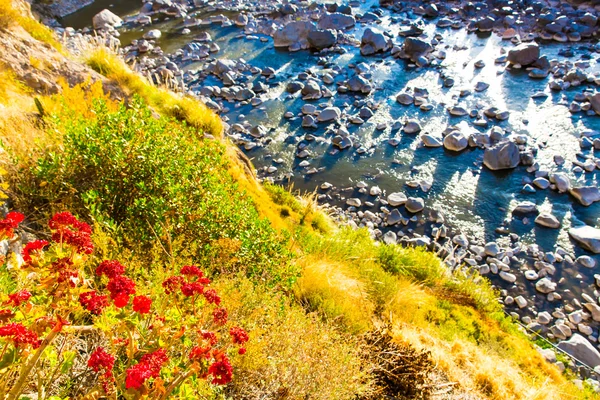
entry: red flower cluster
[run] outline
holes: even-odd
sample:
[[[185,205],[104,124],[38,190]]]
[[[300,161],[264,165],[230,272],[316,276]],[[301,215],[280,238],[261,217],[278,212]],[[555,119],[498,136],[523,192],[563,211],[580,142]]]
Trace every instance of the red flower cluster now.
[[[151,298],[144,296],[140,295],[142,296],[138,296],[134,297],[133,302],[133,310],[141,314],[146,314],[150,312],[150,310],[152,302]]]
[[[215,351],[213,355],[216,361],[208,367],[208,374],[213,375],[212,383],[219,385],[224,385],[232,381],[232,367],[227,357],[224,353]]]
[[[98,266],[95,271],[96,275],[100,276],[104,275],[110,279],[112,279],[125,273],[125,268],[119,261],[113,260],[106,260],[101,262]]]
[[[75,281],[79,277],[79,273],[78,269],[72,268],[73,262],[70,257],[66,257],[55,260],[51,265],[49,269],[53,272],[57,274],[57,283],[68,282],[71,287],[76,287]]]
[[[163,364],[167,362],[168,358],[164,349],[159,349],[152,353],[142,356],[139,363],[126,370],[126,380],[125,384],[127,389],[132,388],[137,389],[144,384],[147,379],[158,377]]]
[[[176,293],[178,289],[181,290],[182,294],[187,297],[203,294],[205,286],[211,282],[209,278],[205,277],[203,272],[196,266],[183,266],[180,272],[181,276],[173,276],[166,279],[162,284],[166,294],[171,294]],[[208,295],[207,300],[210,298],[214,301],[220,301],[214,290]]]
[[[10,212],[6,214],[6,218],[0,221],[0,235],[6,238],[12,238],[14,234],[13,230],[17,228],[20,223],[25,219],[24,215],[18,212]]]
[[[217,293],[214,289],[208,289],[203,292],[203,294],[208,303],[213,304],[219,305],[221,301],[221,300]]]
[[[91,291],[89,292],[81,293],[79,297],[79,301],[81,305],[85,308],[91,313],[95,315],[100,315],[105,307],[107,307],[109,304],[107,296],[102,295],[98,295],[96,291]]]
[[[111,299],[114,301],[115,306],[120,308],[124,307],[128,304],[130,296],[131,295],[135,294],[135,283],[130,279],[124,276],[117,276],[111,279],[110,279],[106,287],[110,294]]]
[[[189,297],[193,296],[197,294],[202,294],[204,290],[204,286],[197,282],[186,282],[182,284],[181,285],[181,291],[185,296]]]
[[[213,321],[218,325],[224,325],[227,323],[228,317],[228,313],[226,309],[222,308],[216,308],[213,312]]]
[[[87,364],[95,373],[102,372],[105,377],[110,377],[114,366],[115,357],[105,351],[103,347],[98,347],[91,355],[89,359]]]
[[[58,243],[64,243],[75,247],[79,253],[90,254],[93,252],[93,244],[91,238],[91,229],[89,225],[83,222],[78,221],[71,213],[68,212],[56,213],[50,220],[48,225],[52,231],[53,229],[52,240]]]
[[[206,331],[202,331],[202,336],[204,340],[208,341],[211,346],[214,346],[218,341],[218,339],[215,333],[214,332]]]
[[[37,240],[27,243],[23,250],[22,249],[22,254],[24,261],[28,263],[32,261],[31,257],[31,253],[39,251],[49,244],[50,243],[44,240]]]
[[[166,294],[169,295],[175,293],[180,287],[183,282],[183,277],[181,276],[173,276],[164,280],[162,284]]]
[[[28,300],[32,295],[31,294],[28,290],[24,289],[22,290],[8,295],[9,299],[5,304],[11,304],[17,307]]]
[[[26,327],[19,323],[12,323],[0,327],[0,337],[9,337],[13,342],[16,348],[23,344],[30,344],[33,348],[37,348],[41,345],[42,341],[38,338],[37,334],[27,329]]]
[[[232,338],[232,342],[235,344],[239,344],[242,345],[248,341],[249,339],[248,333],[242,328],[238,327],[232,327],[229,332]]]

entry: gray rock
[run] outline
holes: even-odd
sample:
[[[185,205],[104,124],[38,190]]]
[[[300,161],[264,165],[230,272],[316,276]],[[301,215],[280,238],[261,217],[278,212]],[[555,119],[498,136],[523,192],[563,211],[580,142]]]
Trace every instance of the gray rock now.
[[[423,40],[417,38],[409,37],[405,39],[403,46],[404,51],[412,60],[416,60],[419,56],[426,55],[433,51],[433,47],[428,43]]]
[[[594,368],[600,365],[600,354],[596,348],[584,337],[576,333],[572,335],[568,341],[560,341],[557,347],[591,367]]]
[[[547,294],[552,292],[556,290],[556,283],[547,278],[543,278],[536,282],[535,286],[536,290],[540,292],[540,293]]]
[[[350,15],[346,15],[341,13],[332,13],[330,14],[326,14],[321,17],[318,22],[318,28],[321,29],[345,30],[354,26],[356,22],[354,17]]]
[[[524,201],[517,204],[517,206],[513,209],[512,213],[514,214],[521,215],[529,214],[538,212],[536,204],[528,201]]]
[[[426,148],[427,147],[435,148],[443,146],[442,142],[438,139],[429,134],[424,134],[420,136]]]
[[[418,121],[414,120],[408,120],[406,124],[403,129],[404,132],[408,134],[416,134],[420,132],[421,131],[421,127]]]
[[[412,213],[417,213],[423,210],[424,208],[424,201],[422,198],[418,197],[409,197],[406,202],[405,204],[406,210]]]
[[[556,185],[556,187],[560,193],[564,193],[570,190],[570,181],[568,177],[565,173],[555,173],[550,175],[550,181]]]
[[[400,223],[403,217],[402,216],[398,210],[399,209],[394,209],[389,213],[386,218],[386,223],[391,226]]]
[[[346,204],[349,206],[357,207],[361,207],[362,204],[360,199],[356,198],[350,198],[346,200]]]
[[[527,43],[523,43],[516,47],[508,51],[507,60],[512,64],[518,64],[524,66],[530,65],[537,61],[540,55],[540,50],[538,45],[534,42]]]
[[[395,207],[401,206],[407,202],[407,196],[403,193],[399,192],[395,192],[388,195],[387,200],[390,206]]]
[[[581,265],[586,268],[593,269],[596,265],[596,261],[592,258],[589,256],[584,255],[582,256],[581,256],[576,259],[577,263]]]
[[[308,32],[307,40],[311,48],[318,50],[333,47],[337,42],[337,32],[333,30],[313,30]]]
[[[584,186],[586,187],[573,188],[569,190],[569,193],[579,201],[579,203],[585,206],[589,206],[595,202],[600,201],[600,189],[595,186]]]
[[[121,26],[123,22],[123,20],[108,9],[104,9],[93,17],[92,21],[94,29],[98,30],[107,28],[111,27],[115,28]]]
[[[389,231],[383,235],[383,242],[389,245],[398,243],[397,242],[397,236],[395,232]]]
[[[308,47],[308,36],[309,32],[316,30],[315,26],[313,23],[305,21],[293,21],[285,25],[273,33],[274,45],[276,47],[289,47],[296,44],[302,48]]]
[[[560,228],[560,223],[556,217],[551,214],[547,213],[540,213],[536,218],[534,222],[539,225],[548,228],[556,229]]]
[[[444,148],[451,151],[459,152],[463,150],[468,147],[468,141],[466,137],[459,131],[454,131],[449,134],[444,138],[443,143]]]
[[[516,282],[517,277],[513,274],[508,272],[502,271],[500,271],[499,274],[500,278],[507,282],[512,283]]]
[[[571,228],[568,232],[571,237],[582,247],[596,254],[600,254],[600,229],[596,228],[586,225],[579,227],[575,228]]]
[[[396,97],[396,101],[401,104],[404,105],[409,105],[413,104],[414,100],[413,96],[407,93],[401,93]]]
[[[491,170],[511,169],[517,167],[520,161],[519,149],[515,143],[509,141],[509,142],[498,143],[498,144],[485,150],[484,155],[484,165]]]
[[[149,40],[155,40],[159,39],[162,35],[161,31],[157,29],[152,29],[144,34],[143,37],[144,39]]]
[[[318,114],[317,120],[320,122],[326,122],[338,120],[341,116],[341,112],[339,108],[337,107],[328,107],[324,109],[323,109],[319,115]]]
[[[384,34],[376,29],[371,28],[367,28],[363,34],[361,41],[361,51],[360,49],[362,55],[371,55],[380,52],[384,52],[391,49],[392,45],[391,41],[387,40]]]

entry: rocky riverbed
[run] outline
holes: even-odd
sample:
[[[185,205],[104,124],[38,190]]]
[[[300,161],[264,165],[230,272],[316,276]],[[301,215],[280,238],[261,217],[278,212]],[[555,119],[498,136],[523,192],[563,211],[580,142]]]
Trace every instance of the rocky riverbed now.
[[[598,21],[600,6],[587,2],[532,1],[442,2],[391,1],[307,2],[184,1],[158,0],[138,4],[131,13],[132,1],[118,6],[129,10],[114,14],[104,0],[61,20],[68,29],[57,27],[69,45],[76,49],[93,28],[110,41],[120,40],[123,57],[151,80],[197,96],[226,120],[226,134],[252,158],[260,177],[310,191],[316,190],[320,202],[341,222],[370,229],[373,236],[385,242],[429,246],[457,273],[488,277],[501,291],[505,309],[534,331],[540,332],[592,367],[600,366],[598,343],[600,323],[600,189],[600,118]]]

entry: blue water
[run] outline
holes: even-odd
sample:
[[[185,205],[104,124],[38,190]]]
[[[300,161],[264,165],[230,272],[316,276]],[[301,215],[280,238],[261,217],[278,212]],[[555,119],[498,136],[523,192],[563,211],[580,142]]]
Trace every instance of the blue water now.
[[[509,120],[495,124],[516,134],[525,134],[538,149],[536,159],[542,170],[567,172],[574,185],[598,185],[600,172],[574,174],[572,162],[579,151],[578,134],[586,130],[600,130],[600,118],[568,113],[568,105],[586,86],[555,93],[547,89],[548,79],[532,80],[522,71],[500,73],[504,67],[493,64],[502,47],[508,49],[513,45],[493,35],[483,37],[460,30],[439,30],[432,26],[426,31],[429,37],[441,32],[444,41],[436,48],[446,50],[447,56],[438,68],[409,68],[406,62],[388,56],[362,57],[356,48],[348,47],[348,53],[322,56],[305,51],[292,53],[274,48],[271,37],[267,43],[238,36],[244,31],[235,27],[222,28],[216,25],[192,28],[192,34],[185,36],[178,35],[179,21],[167,21],[142,29],[121,29],[121,44],[125,45],[150,29],[160,28],[164,36],[157,42],[166,53],[175,52],[201,31],[207,31],[222,50],[213,57],[231,59],[242,58],[252,65],[261,68],[269,66],[277,71],[277,81],[267,83],[270,90],[260,96],[264,102],[260,107],[244,106],[236,108],[234,104],[224,103],[231,110],[224,115],[234,124],[240,115],[253,125],[260,124],[270,129],[271,144],[247,152],[257,169],[275,164],[280,170],[274,175],[293,173],[291,181],[296,189],[313,192],[324,181],[339,187],[350,187],[361,181],[378,186],[388,193],[402,191],[408,195],[425,197],[428,208],[440,209],[448,224],[481,243],[493,240],[507,243],[508,239],[494,232],[506,220],[510,220],[507,226],[527,243],[536,243],[546,252],[560,246],[578,255],[586,253],[569,240],[567,230],[571,225],[583,222],[592,226],[600,226],[600,202],[588,207],[579,206],[568,194],[560,194],[549,189],[528,195],[521,192],[524,177],[535,178],[522,167],[506,172],[492,172],[482,167],[483,150],[474,149],[455,154],[442,149],[416,148],[420,141],[417,135],[406,135],[390,129],[393,121],[416,117],[425,131],[441,138],[441,132],[450,124],[463,126],[466,130],[485,130],[473,126],[469,117],[451,117],[444,108],[457,104],[468,110],[493,106],[510,112]],[[349,114],[357,114],[359,109],[352,104],[369,98],[381,105],[373,117],[361,126],[349,124],[348,128],[353,138],[368,150],[362,156],[349,149],[332,156],[329,135],[325,135],[326,125],[316,130],[301,128],[301,118],[291,122],[282,117],[287,110],[297,114],[305,103],[299,98],[289,98],[284,89],[288,80],[296,78],[299,72],[310,70],[320,75],[328,71],[316,64],[320,56],[350,72],[347,77],[336,76],[336,81],[353,76],[348,65],[364,62],[370,65],[377,90],[370,96],[342,94],[312,102],[316,105],[322,103],[338,106]],[[512,218],[510,211],[519,201],[533,201],[544,211],[551,211],[562,222],[562,229],[554,230],[537,227],[531,217],[528,224]],[[310,166],[325,169],[314,175],[306,175],[295,156],[296,144],[289,144],[289,136],[303,137],[307,133],[327,140],[310,142],[307,148],[311,151]],[[413,106],[405,107],[395,101],[396,95],[411,87],[427,88],[433,111],[424,112]],[[576,55],[568,60],[574,62],[582,58],[584,42],[571,45],[545,43],[540,51],[550,59],[565,59],[557,53],[569,45]],[[97,1],[93,9],[85,9],[63,20],[65,24],[80,27],[88,24],[103,1]],[[487,91],[459,98],[461,88],[472,88],[479,80],[491,84]],[[433,183],[428,194],[405,185],[411,180],[425,180]],[[441,71],[457,80],[453,88],[443,88],[439,76]],[[391,32],[397,31],[386,11],[381,26]],[[121,1],[121,15],[130,14],[132,2]],[[557,154],[563,155],[567,162],[559,168],[551,159]],[[542,90],[550,95],[545,99],[531,100],[531,94]],[[374,200],[356,192],[346,192],[343,196]],[[375,131],[375,125],[385,121],[389,127],[383,132]],[[386,142],[391,138],[398,138],[401,144],[394,148]],[[472,65],[478,60],[485,60],[485,68],[477,69]],[[202,62],[185,66],[186,71],[201,68]],[[210,78],[200,84],[221,85],[218,80]],[[364,26],[357,25],[355,36],[360,39]],[[600,71],[592,54],[592,72]],[[589,281],[594,271],[581,271]],[[283,166],[272,163],[277,157],[284,160]],[[453,50],[454,45],[464,46],[466,50]],[[403,40],[396,36],[393,41],[400,44]],[[335,93],[335,83],[327,87]],[[248,75],[249,80],[264,78]]]

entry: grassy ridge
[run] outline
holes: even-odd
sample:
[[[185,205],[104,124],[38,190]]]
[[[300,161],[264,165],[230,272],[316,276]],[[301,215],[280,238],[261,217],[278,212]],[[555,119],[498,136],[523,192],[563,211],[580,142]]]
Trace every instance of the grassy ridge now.
[[[528,340],[504,316],[489,283],[449,273],[434,255],[423,250],[377,244],[365,230],[336,229],[310,197],[300,199],[278,186],[259,186],[234,148],[225,141],[203,140],[201,132],[216,133],[218,118],[193,100],[180,98],[148,84],[104,49],[88,55],[87,62],[96,70],[119,83],[131,97],[122,103],[111,100],[98,84],[70,88],[65,86],[61,95],[40,98],[48,116],[42,121],[23,112],[36,112],[30,94],[6,71],[0,88],[8,97],[0,111],[0,135],[11,200],[34,221],[43,220],[54,211],[66,208],[95,223],[97,258],[119,258],[138,273],[136,279],[150,291],[158,291],[165,268],[173,262],[201,264],[214,277],[228,304],[232,319],[252,331],[247,356],[234,366],[238,379],[222,390],[192,380],[178,390],[178,398],[289,398],[342,399],[369,398],[374,392],[371,367],[360,353],[361,334],[380,324],[391,324],[396,342],[431,352],[432,360],[449,380],[473,396],[494,399],[548,399],[593,398],[592,393],[579,391],[554,367],[544,362]]]

